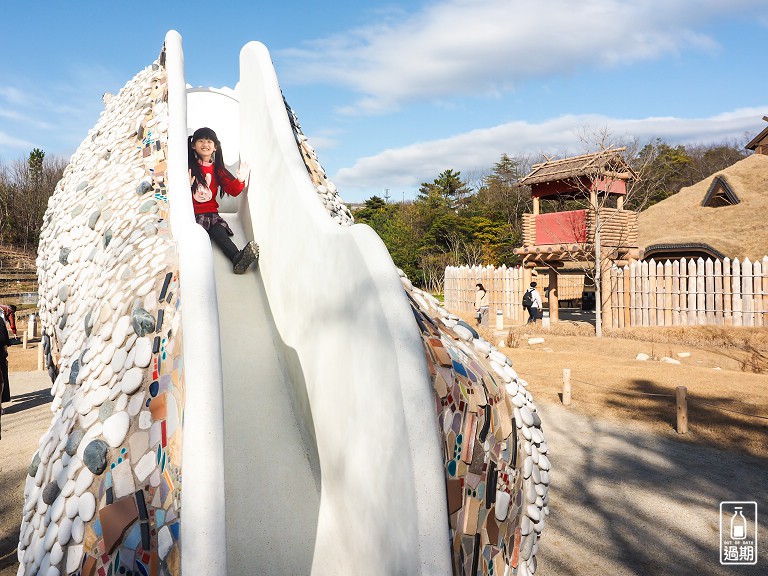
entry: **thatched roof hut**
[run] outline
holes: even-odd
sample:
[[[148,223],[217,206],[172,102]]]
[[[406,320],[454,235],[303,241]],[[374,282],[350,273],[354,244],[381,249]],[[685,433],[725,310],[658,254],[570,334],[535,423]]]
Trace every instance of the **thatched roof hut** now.
[[[768,253],[768,226],[765,221],[768,210],[768,156],[755,154],[720,171],[641,212],[638,217],[639,244],[645,259],[660,259],[703,256],[760,259]]]
[[[611,181],[609,192],[625,194],[625,180],[636,179],[637,175],[625,160],[622,154],[626,148],[615,148],[556,160],[550,159],[532,166],[530,173],[520,180],[520,184],[531,186],[532,196],[537,197],[571,194],[580,195],[594,187],[602,190],[599,180],[609,177]]]

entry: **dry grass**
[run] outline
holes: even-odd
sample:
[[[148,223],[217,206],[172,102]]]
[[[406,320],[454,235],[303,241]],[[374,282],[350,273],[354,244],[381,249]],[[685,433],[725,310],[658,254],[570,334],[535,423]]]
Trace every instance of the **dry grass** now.
[[[0,268],[7,270],[32,270],[36,269],[36,252],[32,250],[25,251],[8,245],[0,245]]]
[[[689,397],[689,433],[679,438],[768,458],[768,375],[743,371],[752,353],[739,349],[687,345],[672,341],[660,342],[578,336],[559,336],[549,334],[543,345],[529,346],[526,338],[518,348],[501,349],[512,359],[519,374],[529,382],[531,391],[539,402],[561,402],[563,368],[571,369],[573,408],[589,416],[619,421],[630,419],[647,425],[654,432],[675,436],[676,412],[674,396],[677,386],[686,386]],[[641,351],[654,358],[670,357],[681,363],[671,364],[653,360],[641,361],[634,359]],[[679,353],[688,353],[690,357],[679,357]]]
[[[571,369],[572,409],[591,417],[620,421],[632,420],[643,424],[652,432],[768,459],[768,373],[765,360],[768,355],[768,330],[751,328],[691,327],[669,328],[640,328],[624,331],[611,331],[602,339],[595,339],[593,327],[584,323],[560,322],[547,331],[540,326],[515,326],[502,336],[491,328],[482,327],[478,330],[485,339],[495,344],[504,339],[507,346],[499,349],[513,361],[515,369],[526,380],[537,402],[561,402],[563,368]],[[676,419],[675,393],[677,386],[686,386],[689,397],[689,433],[679,436],[675,431]],[[528,339],[534,336],[544,337],[544,344],[528,345]],[[647,353],[653,360],[641,361],[635,359],[639,352]],[[681,364],[672,364],[659,361],[663,356],[678,360]],[[463,319],[474,326],[471,318]]]
[[[28,349],[23,349],[21,345],[15,345],[8,348],[8,356],[9,372],[24,372],[37,370],[38,362],[38,346],[41,345],[38,338],[28,343]],[[13,378],[10,374],[11,386],[13,385]]]

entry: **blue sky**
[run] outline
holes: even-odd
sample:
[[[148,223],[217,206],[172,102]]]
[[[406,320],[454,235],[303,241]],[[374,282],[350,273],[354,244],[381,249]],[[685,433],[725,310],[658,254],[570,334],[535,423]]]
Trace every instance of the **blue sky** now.
[[[582,153],[595,146],[596,134],[607,132],[612,140],[661,138],[670,143],[746,142],[766,127],[761,117],[768,114],[764,51],[768,28],[768,3],[764,0],[448,0],[399,2],[338,0],[330,3],[282,2],[165,2],[139,3],[43,0],[34,3],[8,2],[3,6],[3,42],[6,55],[0,63],[0,160],[7,162],[25,157],[34,146],[68,159],[98,119],[104,92],[116,93],[128,80],[158,57],[167,30],[176,29],[183,37],[187,81],[194,86],[234,86],[238,79],[239,50],[250,40],[259,40],[269,48],[283,92],[328,174],[346,201],[357,202],[388,190],[393,200],[413,197],[421,182],[431,181],[448,167],[472,177],[490,169],[502,154],[532,156]]]

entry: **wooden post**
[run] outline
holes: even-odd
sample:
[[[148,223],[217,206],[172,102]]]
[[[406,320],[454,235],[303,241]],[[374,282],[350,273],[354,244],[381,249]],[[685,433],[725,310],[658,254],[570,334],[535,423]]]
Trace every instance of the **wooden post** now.
[[[611,267],[606,254],[601,251],[600,260],[598,264],[601,268],[601,295],[600,302],[596,302],[596,306],[601,306],[602,328],[613,328],[611,313],[611,301],[612,297],[611,290]]]
[[[650,326],[649,315],[649,308],[650,304],[649,291],[649,265],[647,261],[643,261],[641,265],[640,272],[641,277],[640,282],[640,286],[641,290],[640,295],[641,319],[641,326]]]
[[[630,328],[631,324],[631,291],[632,281],[630,273],[630,267],[627,265],[622,268],[623,274],[624,310],[624,327]]]
[[[663,319],[664,317],[663,326],[672,326],[672,283],[673,285],[672,272],[673,267],[671,260],[665,260],[663,267],[663,271],[664,277],[663,281],[664,291],[664,302]]]
[[[38,351],[37,358],[37,371],[44,371],[44,353],[43,349],[42,340],[37,344]]]
[[[741,282],[741,265],[739,259],[737,258],[732,261],[732,273],[731,277],[732,289],[731,288],[732,303],[733,325],[736,326],[742,326],[742,305]]]
[[[732,304],[732,285],[731,274],[732,268],[730,259],[727,256],[723,261],[723,325],[733,325]]]
[[[549,302],[550,322],[555,323],[559,321],[559,304],[558,281],[558,274],[556,269],[550,269],[548,274],[549,278]]]
[[[742,299],[743,303],[742,310],[742,325],[750,327],[754,325],[753,291],[752,268],[752,264],[749,258],[745,258],[742,264]]]
[[[27,331],[28,330],[24,330],[22,333],[22,349],[27,349],[28,338]]]
[[[655,263],[654,285],[655,285],[654,291],[655,297],[655,311],[656,323],[655,325],[660,326],[664,326],[664,274],[663,263],[660,261]]]
[[[705,262],[705,317],[707,326],[715,324],[715,288],[714,263],[710,257]]]
[[[696,308],[697,302],[697,297],[696,293],[697,285],[697,279],[696,262],[692,259],[690,259],[687,264],[688,270],[688,282],[687,305],[687,325],[692,326],[697,325],[697,312]]]
[[[677,326],[682,324],[681,315],[681,298],[680,294],[681,290],[681,261],[675,260],[672,264],[672,272],[673,276],[672,289],[672,325]],[[684,275],[684,270],[682,272]]]
[[[680,434],[684,434],[688,432],[688,421],[687,398],[687,388],[683,386],[677,386],[676,391],[677,426],[677,432]]]
[[[714,321],[716,325],[723,325],[723,280],[722,261],[718,259],[714,261],[714,309],[715,319]]]
[[[571,370],[567,368],[563,368],[563,380],[562,403],[565,405],[571,405],[571,382],[570,378],[571,374]]]
[[[762,290],[762,278],[763,272],[759,260],[755,260],[753,264],[753,300],[754,326],[759,327],[763,327],[763,312],[764,304]]]

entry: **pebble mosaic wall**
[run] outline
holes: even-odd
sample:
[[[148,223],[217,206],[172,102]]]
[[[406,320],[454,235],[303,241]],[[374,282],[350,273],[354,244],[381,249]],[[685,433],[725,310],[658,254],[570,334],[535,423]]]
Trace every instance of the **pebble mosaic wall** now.
[[[159,60],[132,79],[117,96],[105,95],[105,111],[72,158],[48,205],[37,258],[43,343],[52,385],[54,418],[29,468],[18,552],[20,575],[175,575],[180,573],[181,424],[183,420],[183,358],[177,259],[169,225],[165,175],[167,148],[167,92],[162,53]],[[422,337],[433,386],[444,457],[453,564],[455,575],[524,576],[536,572],[535,554],[547,511],[550,467],[540,421],[526,383],[517,376],[508,358],[402,276]],[[286,103],[296,141],[314,186],[330,217],[340,225],[352,225],[353,219],[301,131],[297,117]]]
[[[169,225],[165,175],[167,144],[167,106],[165,72],[160,60],[138,74],[115,96],[105,95],[105,111],[73,156],[49,202],[42,229],[37,261],[40,289],[40,316],[44,332],[43,344],[52,385],[54,417],[29,468],[18,552],[19,574],[53,576],[72,574],[108,576],[179,574],[181,424],[183,416],[183,364],[176,253]]]
[[[296,115],[290,107],[284,100],[296,141],[308,172],[318,195],[328,213],[337,224],[347,226],[354,223],[353,217],[348,207],[343,203],[333,182],[327,178],[326,174],[320,163],[314,150],[308,141],[307,137],[303,134]]]
[[[548,509],[548,486],[550,482],[550,465],[547,445],[541,430],[541,422],[525,381],[518,377],[509,359],[477,334],[473,328],[445,310],[433,296],[413,287],[404,274],[401,279],[409,296],[412,308],[421,332],[435,396],[435,404],[442,439],[452,546],[454,575],[525,576],[536,572],[536,554]]]

